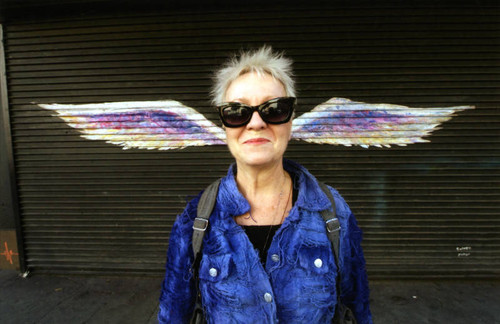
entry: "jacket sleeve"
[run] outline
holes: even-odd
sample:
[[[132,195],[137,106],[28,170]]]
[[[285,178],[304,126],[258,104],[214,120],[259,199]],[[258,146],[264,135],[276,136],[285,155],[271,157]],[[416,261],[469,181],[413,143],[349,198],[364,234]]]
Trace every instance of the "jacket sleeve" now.
[[[342,302],[352,310],[357,320],[358,324],[369,324],[373,323],[369,305],[369,289],[364,256],[361,245],[362,237],[362,233],[353,214],[343,199],[341,199],[344,206],[339,206],[347,217],[343,226],[347,228],[341,232],[341,239],[340,248],[342,271],[342,280],[341,284],[342,290],[341,298]]]
[[[192,313],[194,305],[195,287],[191,279],[190,267],[193,261],[193,254],[191,245],[192,237],[192,223],[196,213],[196,204],[193,199],[188,205],[182,214],[177,217],[171,232],[167,254],[166,271],[162,286],[159,305],[158,319],[159,323],[188,323]]]

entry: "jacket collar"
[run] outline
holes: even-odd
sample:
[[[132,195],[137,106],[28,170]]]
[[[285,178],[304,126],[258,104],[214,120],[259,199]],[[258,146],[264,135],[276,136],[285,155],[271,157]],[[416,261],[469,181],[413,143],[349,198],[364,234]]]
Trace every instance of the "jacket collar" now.
[[[294,206],[311,211],[319,211],[327,209],[331,207],[331,203],[326,195],[320,187],[315,177],[311,174],[301,165],[290,160],[284,159],[284,168],[294,179],[294,184],[298,189],[298,195],[297,200]],[[248,202],[239,191],[235,179],[235,162],[230,167],[226,176],[222,180],[219,188],[218,199],[218,205],[221,211],[231,216],[244,214],[250,210],[250,206]]]

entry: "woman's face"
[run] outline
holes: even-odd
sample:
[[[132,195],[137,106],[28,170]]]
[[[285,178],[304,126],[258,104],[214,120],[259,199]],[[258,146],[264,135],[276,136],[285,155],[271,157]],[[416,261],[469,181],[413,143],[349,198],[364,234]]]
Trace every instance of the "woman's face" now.
[[[246,125],[236,128],[226,128],[227,143],[230,151],[235,158],[238,165],[245,165],[255,167],[261,167],[277,163],[281,163],[283,156],[291,136],[291,132],[292,122],[276,125],[268,124],[262,120],[258,112],[254,112],[250,122]],[[240,76],[232,82],[227,90],[225,98],[226,102],[239,102],[251,106],[256,106],[269,100],[274,98],[286,96],[286,92],[282,83],[268,74],[259,75],[253,71]]]

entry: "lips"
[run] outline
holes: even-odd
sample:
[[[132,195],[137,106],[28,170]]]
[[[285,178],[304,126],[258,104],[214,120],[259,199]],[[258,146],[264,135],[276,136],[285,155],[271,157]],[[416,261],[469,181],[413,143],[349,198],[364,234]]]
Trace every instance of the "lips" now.
[[[249,139],[243,142],[243,144],[264,144],[270,142],[268,139],[264,138],[251,138],[253,139]]]

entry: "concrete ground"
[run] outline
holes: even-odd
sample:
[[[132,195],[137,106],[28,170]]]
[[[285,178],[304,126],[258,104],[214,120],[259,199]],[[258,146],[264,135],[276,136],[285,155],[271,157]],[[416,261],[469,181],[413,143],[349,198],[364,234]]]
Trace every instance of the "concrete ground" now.
[[[129,277],[112,277],[58,276],[36,275],[26,278],[19,277],[17,272],[0,270],[0,324],[34,323],[61,324],[76,323],[156,323],[156,316],[161,278]],[[375,324],[394,323],[417,324],[434,323],[470,324],[493,323],[500,323],[500,281],[371,281],[371,308]]]

